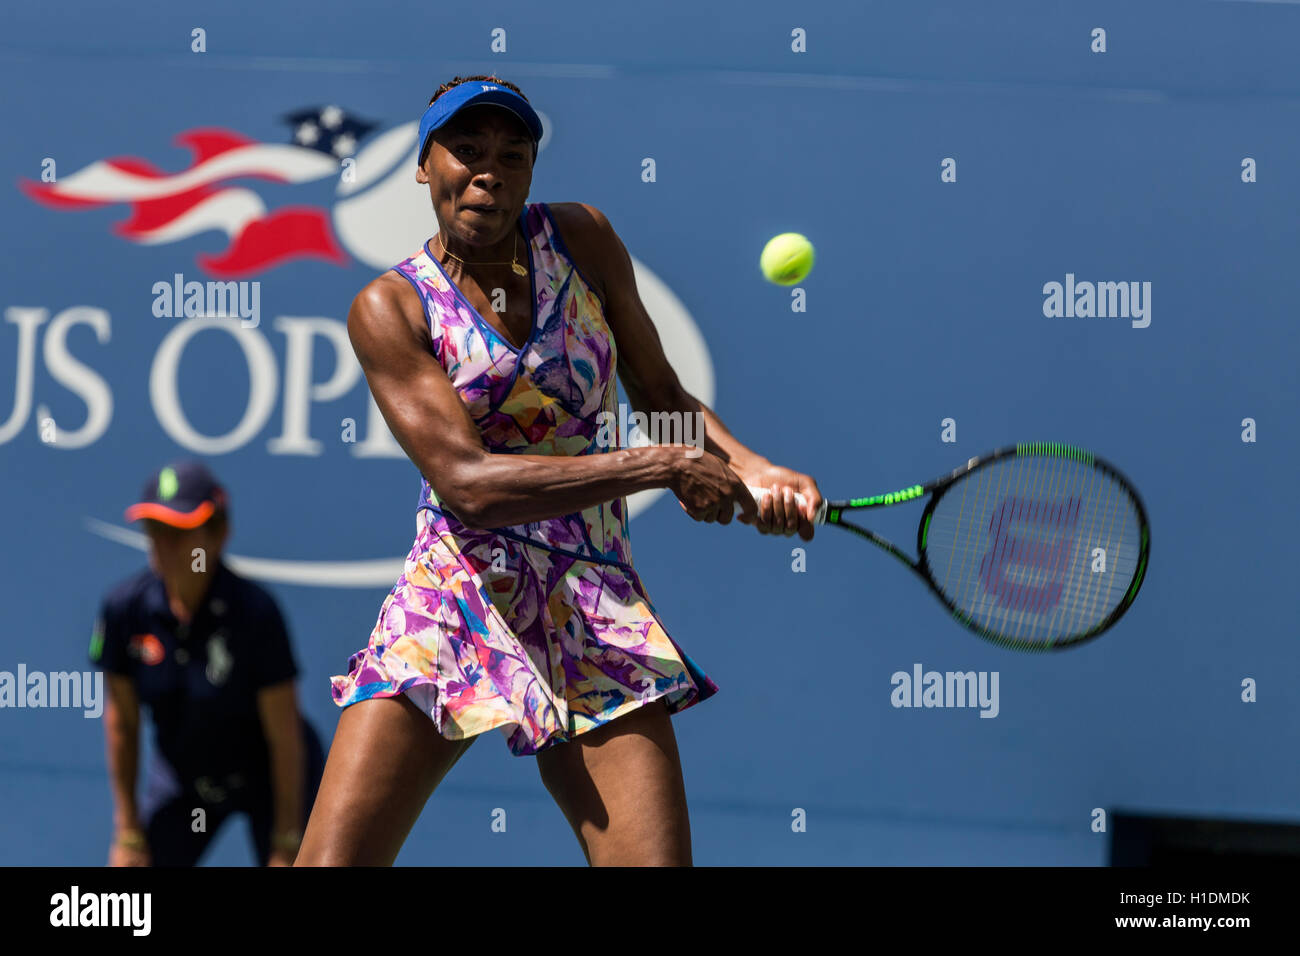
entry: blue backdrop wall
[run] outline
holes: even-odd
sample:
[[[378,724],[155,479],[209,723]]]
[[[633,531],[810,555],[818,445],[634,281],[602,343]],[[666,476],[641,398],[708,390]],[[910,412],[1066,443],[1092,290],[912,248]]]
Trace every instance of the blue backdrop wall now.
[[[1294,496],[1300,162],[1300,7],[1277,3],[1001,3],[616,5],[582,2],[424,9],[387,2],[177,4],[137,9],[76,1],[6,8],[0,45],[4,129],[0,295],[1,670],[81,670],[100,595],[146,560],[121,512],[152,468],[183,453],[203,456],[232,489],[231,552],[279,598],[296,643],[303,708],[328,740],[338,717],[327,682],[365,642],[411,539],[418,478],[374,412],[342,329],[352,295],[436,228],[410,164],[414,124],[433,90],[452,75],[492,71],[520,85],[549,123],[530,199],[589,202],[605,211],[638,263],[638,282],[682,375],[741,439],[773,461],[813,473],[830,496],[870,494],[935,476],[992,447],[1021,440],[1071,441],[1114,460],[1143,491],[1153,528],[1151,570],[1137,605],[1110,635],[1068,653],[1027,656],[986,644],[953,624],[920,585],[886,557],[832,532],[807,545],[807,572],[791,571],[791,540],[689,521],[669,495],[638,500],[633,554],[665,623],[722,691],[676,718],[699,864],[1104,864],[1109,837],[1092,829],[1093,808],[1297,820]],[[105,860],[111,824],[101,723],[73,710],[0,710],[0,863],[96,864]],[[435,795],[398,862],[580,864],[583,856],[534,771],[493,733],[478,741]],[[893,708],[891,674],[927,669],[999,672],[1000,710]],[[257,280],[258,325],[236,336],[229,321],[156,315],[156,283]],[[1045,317],[1043,286],[1067,279],[1150,283],[1149,320]],[[818,248],[803,313],[756,269],[763,241],[781,231],[805,232]],[[230,827],[205,862],[247,863],[246,834]],[[877,526],[907,542],[918,511],[900,509]],[[507,832],[491,831],[493,809],[507,810]]]

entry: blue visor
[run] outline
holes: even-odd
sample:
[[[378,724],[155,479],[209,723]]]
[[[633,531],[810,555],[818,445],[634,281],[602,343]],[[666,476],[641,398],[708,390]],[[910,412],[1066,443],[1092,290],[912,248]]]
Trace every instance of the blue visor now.
[[[455,113],[468,106],[479,104],[491,104],[508,109],[520,118],[529,130],[535,143],[539,142],[543,134],[542,124],[539,117],[526,100],[508,88],[494,83],[481,81],[470,81],[462,83],[443,94],[427,108],[422,117],[419,132],[420,151],[419,162],[423,164],[430,142],[431,134],[446,123]]]

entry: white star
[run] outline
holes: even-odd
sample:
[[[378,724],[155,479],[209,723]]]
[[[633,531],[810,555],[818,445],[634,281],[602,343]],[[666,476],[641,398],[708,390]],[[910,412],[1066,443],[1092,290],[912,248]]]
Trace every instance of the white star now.
[[[301,144],[307,146],[313,145],[320,138],[320,132],[317,126],[310,122],[305,122],[298,127],[295,136],[295,140]]]
[[[320,114],[320,121],[321,125],[328,129],[332,130],[338,128],[342,121],[344,115],[342,110],[333,104],[323,109]]]
[[[352,155],[355,151],[357,144],[356,140],[351,134],[345,133],[338,136],[335,140],[332,152],[340,158]]]

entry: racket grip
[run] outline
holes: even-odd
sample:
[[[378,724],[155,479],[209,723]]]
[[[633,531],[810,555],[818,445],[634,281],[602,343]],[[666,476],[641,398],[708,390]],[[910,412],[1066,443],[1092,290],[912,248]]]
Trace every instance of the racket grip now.
[[[757,503],[761,503],[762,498],[771,494],[769,489],[750,486],[746,486]],[[824,523],[829,504],[824,498],[813,520],[814,525]],[[796,503],[801,507],[806,504],[806,500],[802,494],[795,492]],[[735,507],[734,516],[739,516],[741,509],[738,502]]]

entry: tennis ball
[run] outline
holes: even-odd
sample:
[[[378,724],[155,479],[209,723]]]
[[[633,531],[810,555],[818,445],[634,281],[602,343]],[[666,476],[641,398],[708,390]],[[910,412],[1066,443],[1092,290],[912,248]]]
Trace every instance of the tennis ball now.
[[[783,285],[792,285],[803,280],[811,270],[814,260],[814,248],[807,238],[797,233],[784,233],[774,237],[765,245],[760,258],[760,267],[764,275],[769,281]]]

